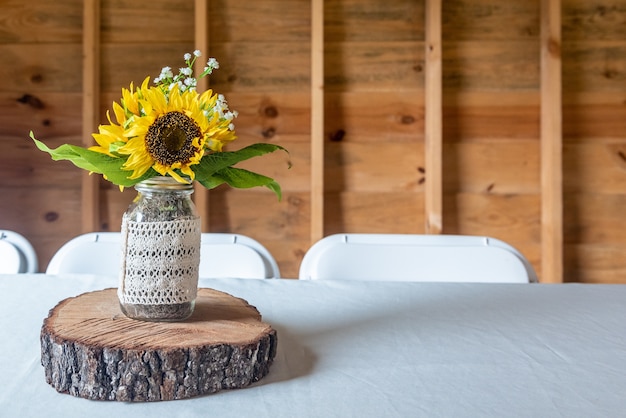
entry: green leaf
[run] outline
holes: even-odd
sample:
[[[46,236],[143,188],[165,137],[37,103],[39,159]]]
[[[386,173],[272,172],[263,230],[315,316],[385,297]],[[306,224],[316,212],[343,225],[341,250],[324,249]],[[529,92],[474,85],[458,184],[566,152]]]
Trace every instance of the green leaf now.
[[[195,179],[207,189],[211,189],[225,183],[234,188],[249,188],[261,186],[267,187],[275,193],[280,201],[282,197],[282,192],[279,184],[271,178],[247,170],[232,167],[233,165],[246,160],[280,150],[288,152],[285,148],[274,144],[258,143],[246,147],[236,151],[226,152],[218,152],[207,155],[203,157],[199,164],[192,166],[195,175]]]
[[[113,157],[77,146],[69,144],[64,144],[55,149],[51,149],[42,142],[36,139],[31,131],[30,136],[33,140],[39,149],[50,154],[51,158],[56,161],[65,160],[72,162],[75,166],[88,171],[104,175],[108,181],[121,186],[130,187],[145,179],[158,175],[155,171],[151,169],[138,179],[132,179],[127,178],[133,173],[131,171],[122,169],[125,159]]]
[[[195,176],[201,178],[208,178],[220,170],[234,165],[240,162],[251,158],[260,156],[280,150],[282,150],[288,153],[286,149],[278,145],[262,143],[258,143],[243,148],[237,151],[221,152],[217,152],[210,154],[204,156],[199,164],[192,166]]]
[[[237,168],[227,167],[214,174],[212,177],[212,181],[219,184],[226,183],[230,186],[236,188],[250,188],[262,186],[267,187],[275,193],[280,201],[282,198],[282,194],[280,186],[276,181],[271,178],[248,170]],[[205,185],[202,181],[201,184]]]

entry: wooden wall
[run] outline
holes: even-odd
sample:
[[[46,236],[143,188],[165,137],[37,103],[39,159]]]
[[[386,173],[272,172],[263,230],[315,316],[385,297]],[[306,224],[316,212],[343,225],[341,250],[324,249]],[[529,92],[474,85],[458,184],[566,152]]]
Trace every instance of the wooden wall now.
[[[83,173],[68,163],[54,162],[36,149],[27,136],[30,129],[50,145],[84,142],[89,100],[97,99],[95,117],[101,121],[122,87],[158,74],[162,66],[179,66],[184,53],[206,44],[205,57],[216,56],[221,66],[209,82],[241,114],[235,123],[239,136],[233,148],[260,141],[278,143],[290,150],[293,167],[288,171],[285,155],[276,154],[247,165],[279,180],[285,195],[279,203],[270,191],[217,189],[198,195],[207,231],[244,233],[264,243],[277,258],[284,277],[297,277],[301,257],[317,237],[338,232],[377,232],[410,233],[436,232],[489,235],[512,243],[530,259],[543,281],[626,282],[626,231],[623,213],[626,206],[626,0],[510,0],[385,0],[207,0],[55,0],[0,0],[0,228],[16,230],[31,239],[38,252],[42,270],[62,243],[86,230]],[[96,193],[95,229],[118,231],[121,215],[135,191],[121,192],[101,179],[92,179]],[[556,38],[544,43],[546,17],[557,18]],[[97,37],[88,36],[93,26],[84,7],[97,7]],[[563,254],[547,259],[554,266],[546,270],[546,244],[554,244]],[[563,180],[554,188],[546,188],[546,172]],[[206,19],[197,19],[195,9],[206,5]],[[440,160],[432,149],[432,143],[441,146]],[[97,45],[96,50],[84,49],[83,41]],[[439,220],[437,216],[437,193],[441,201]],[[439,7],[439,19],[428,20]],[[556,79],[546,78],[546,68]]]

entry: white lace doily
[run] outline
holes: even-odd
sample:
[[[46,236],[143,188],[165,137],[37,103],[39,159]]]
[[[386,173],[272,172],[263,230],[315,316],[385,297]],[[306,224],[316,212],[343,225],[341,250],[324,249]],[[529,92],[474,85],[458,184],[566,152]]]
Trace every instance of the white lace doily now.
[[[200,218],[195,219],[158,222],[137,222],[124,219],[122,223],[122,250],[123,258],[120,275],[120,284],[118,288],[118,295],[122,303],[159,305],[184,303],[195,300],[197,292],[198,274],[200,255]]]

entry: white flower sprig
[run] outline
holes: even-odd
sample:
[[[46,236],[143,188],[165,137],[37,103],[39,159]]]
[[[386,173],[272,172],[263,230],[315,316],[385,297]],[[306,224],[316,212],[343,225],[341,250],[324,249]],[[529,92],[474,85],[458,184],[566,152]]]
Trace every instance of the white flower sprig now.
[[[197,58],[201,56],[200,50],[194,50],[193,55],[189,53],[184,54],[184,59],[187,66],[179,69],[179,73],[174,77],[171,67],[163,67],[159,76],[153,80],[154,84],[161,88],[166,97],[169,97],[169,92],[176,88],[182,93],[186,91],[196,91],[197,80],[211,74],[214,70],[219,68],[219,62],[214,58],[209,58],[202,72],[197,78],[193,77],[193,67]],[[215,116],[220,120],[226,120],[230,121],[229,130],[233,131],[235,128],[232,120],[238,116],[238,112],[229,110],[225,97],[220,93],[213,108],[203,110],[204,115],[209,121]]]
[[[192,56],[191,52],[184,55],[184,59],[187,66],[179,69],[179,73],[176,75],[173,74],[171,67],[163,67],[159,76],[153,80],[154,84],[162,88],[165,93],[177,87],[182,92],[188,90],[195,91],[197,84],[197,80],[211,74],[214,70],[219,68],[219,62],[214,58],[209,58],[202,72],[197,78],[193,77],[193,67],[197,58],[201,56],[201,52],[199,50],[195,50]]]

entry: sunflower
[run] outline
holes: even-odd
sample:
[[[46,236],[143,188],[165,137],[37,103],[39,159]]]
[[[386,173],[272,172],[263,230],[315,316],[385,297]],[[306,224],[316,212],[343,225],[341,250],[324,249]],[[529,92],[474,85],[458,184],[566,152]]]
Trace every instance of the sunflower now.
[[[224,145],[236,138],[232,126],[232,118],[228,112],[224,113],[224,100],[210,90],[200,94],[191,88],[181,92],[179,88],[166,89],[159,87],[148,87],[149,78],[146,78],[140,87],[134,93],[132,83],[129,90],[123,88],[121,104],[113,103],[113,109],[116,116],[117,124],[113,123],[108,115],[109,125],[99,126],[99,133],[92,135],[98,144],[88,149],[110,155],[128,156],[121,169],[132,171],[129,179],[139,179],[151,168],[161,175],[168,175],[183,183],[188,183],[194,180],[195,176],[192,166],[198,164],[207,151],[221,151]]]

